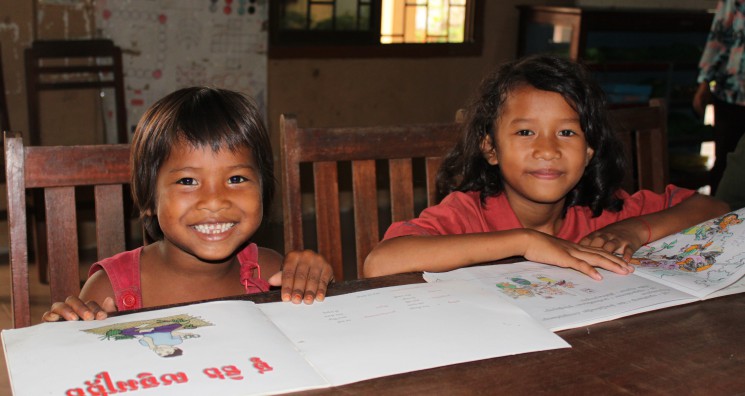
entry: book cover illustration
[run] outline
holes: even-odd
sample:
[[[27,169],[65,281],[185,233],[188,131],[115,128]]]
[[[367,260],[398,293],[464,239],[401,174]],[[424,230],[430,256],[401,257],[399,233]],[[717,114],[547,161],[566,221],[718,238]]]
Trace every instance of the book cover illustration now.
[[[185,314],[173,316],[115,324],[83,330],[83,332],[94,334],[99,336],[101,340],[112,341],[136,340],[138,344],[145,347],[153,352],[158,356],[165,358],[183,356],[183,344],[185,340],[201,337],[199,333],[194,330],[204,326],[212,326],[213,324],[200,318]]]
[[[631,263],[637,266],[636,270],[639,275],[672,283],[690,290],[700,297],[711,291],[724,287],[742,277],[745,271],[745,208],[744,208],[699,224],[640,248],[633,256]]]

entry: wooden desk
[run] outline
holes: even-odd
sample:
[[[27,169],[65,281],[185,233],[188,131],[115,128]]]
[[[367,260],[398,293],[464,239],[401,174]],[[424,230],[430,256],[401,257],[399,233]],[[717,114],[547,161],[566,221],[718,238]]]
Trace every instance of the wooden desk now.
[[[681,306],[659,310],[586,327],[563,331],[557,333],[572,345],[571,349],[545,351],[473,362],[373,379],[344,386],[299,393],[305,395],[379,394],[394,395],[427,394],[509,394],[569,393],[573,394],[716,395],[743,394],[745,388],[745,293]],[[328,295],[342,294],[371,288],[423,282],[421,274],[413,273],[338,283],[332,286]],[[279,297],[275,292],[248,298],[257,302],[277,301]]]

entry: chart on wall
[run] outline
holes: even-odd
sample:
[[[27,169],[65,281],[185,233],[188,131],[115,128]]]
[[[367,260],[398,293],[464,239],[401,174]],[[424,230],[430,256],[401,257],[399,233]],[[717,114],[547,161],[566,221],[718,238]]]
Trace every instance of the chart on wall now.
[[[123,51],[127,121],[131,133],[145,109],[160,98],[177,89],[190,86],[200,85],[237,90],[254,98],[260,109],[265,113],[266,93],[266,55],[268,40],[267,24],[268,12],[266,0],[97,0],[95,4],[96,25],[101,37],[112,39]],[[114,111],[113,102],[106,111],[110,114]]]

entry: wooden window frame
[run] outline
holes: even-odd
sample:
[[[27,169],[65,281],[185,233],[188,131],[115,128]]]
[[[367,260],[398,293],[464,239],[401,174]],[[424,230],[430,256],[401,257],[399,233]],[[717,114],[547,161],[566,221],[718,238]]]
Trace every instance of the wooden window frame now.
[[[384,57],[401,58],[446,57],[481,56],[483,43],[484,8],[485,0],[468,0],[473,1],[473,5],[468,8],[467,20],[471,21],[466,27],[465,37],[467,41],[460,43],[409,43],[381,44],[379,36],[363,32],[331,32],[327,31],[311,32],[291,32],[279,30],[279,7],[270,7],[269,14],[269,40],[268,55],[269,59],[314,58],[380,58]],[[378,2],[378,7],[372,7],[371,23],[380,25],[380,7]]]

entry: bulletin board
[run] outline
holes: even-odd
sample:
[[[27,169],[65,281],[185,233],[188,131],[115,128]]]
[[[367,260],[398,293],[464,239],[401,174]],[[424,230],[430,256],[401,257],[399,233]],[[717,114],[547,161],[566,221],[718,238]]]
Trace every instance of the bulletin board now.
[[[95,4],[95,16],[98,36],[111,39],[122,49],[124,69],[128,125],[131,133],[146,108],[165,95],[179,88],[200,85],[237,90],[253,97],[262,112],[266,115],[266,73],[268,36],[267,25],[268,12],[266,0],[97,0]],[[112,102],[108,113],[114,112]]]

